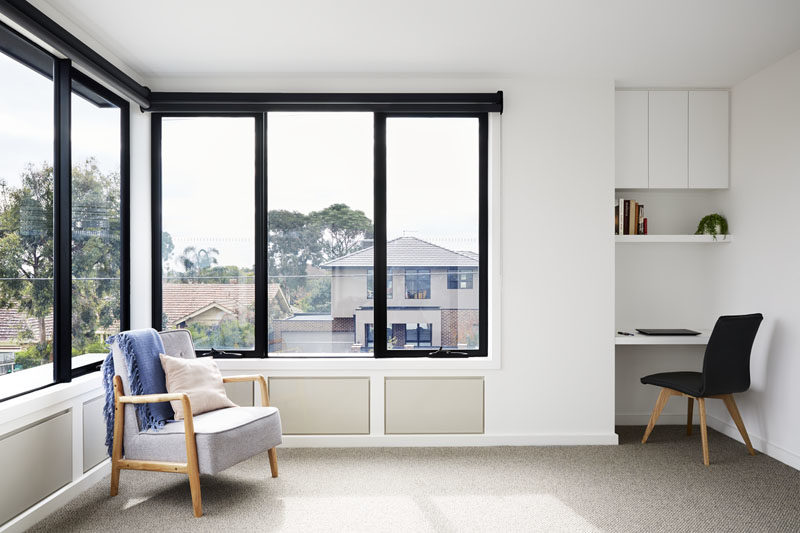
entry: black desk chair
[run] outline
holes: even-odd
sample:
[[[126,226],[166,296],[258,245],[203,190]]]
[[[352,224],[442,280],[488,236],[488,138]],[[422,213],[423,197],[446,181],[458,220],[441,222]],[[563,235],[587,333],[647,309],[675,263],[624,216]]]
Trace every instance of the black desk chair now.
[[[704,465],[709,466],[709,457],[705,405],[705,398],[722,399],[741,434],[750,454],[755,454],[732,394],[749,390],[750,382],[749,361],[754,340],[763,316],[758,314],[731,316],[723,316],[719,318],[713,330],[706,348],[702,372],[668,372],[649,375],[640,379],[643,384],[650,384],[662,387],[641,443],[646,442],[670,396],[683,396],[688,398],[687,435],[691,435],[693,402],[696,398],[699,407]]]

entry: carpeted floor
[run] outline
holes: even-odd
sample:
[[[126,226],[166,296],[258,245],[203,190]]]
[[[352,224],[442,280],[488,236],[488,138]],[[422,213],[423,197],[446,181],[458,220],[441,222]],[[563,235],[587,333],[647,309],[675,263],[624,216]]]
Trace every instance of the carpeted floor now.
[[[618,427],[621,446],[436,448],[279,449],[280,478],[271,480],[266,453],[240,464],[215,477],[202,477],[202,492],[205,517],[193,519],[187,478],[181,475],[122,471],[119,497],[108,497],[108,477],[37,526],[35,530],[50,531],[405,531],[671,531],[779,532],[800,531],[800,472],[762,454],[751,458],[742,444],[710,430],[711,468],[702,465],[699,431],[689,438],[681,426],[658,426],[647,445],[640,444],[643,427]]]

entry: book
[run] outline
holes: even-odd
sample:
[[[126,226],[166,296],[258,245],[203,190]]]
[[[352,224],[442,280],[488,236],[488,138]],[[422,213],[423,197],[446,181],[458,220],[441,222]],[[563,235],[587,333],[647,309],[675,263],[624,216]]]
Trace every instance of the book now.
[[[647,218],[644,218],[643,221],[643,234],[646,235],[648,234],[648,229]]]
[[[614,233],[615,235],[619,235],[619,201],[618,199],[615,203],[614,208]]]
[[[630,235],[630,200],[624,200],[623,215],[623,235]]]

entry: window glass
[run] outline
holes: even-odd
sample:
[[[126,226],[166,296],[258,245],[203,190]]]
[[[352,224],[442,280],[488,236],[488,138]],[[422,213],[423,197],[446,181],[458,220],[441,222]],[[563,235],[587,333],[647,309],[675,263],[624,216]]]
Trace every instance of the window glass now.
[[[162,329],[187,328],[192,334],[197,349],[253,350],[255,340],[255,223],[255,119],[251,117],[169,117],[162,120]]]
[[[101,360],[108,350],[105,340],[120,330],[121,310],[121,266],[122,262],[120,154],[121,142],[121,109],[81,86],[80,93],[73,92],[71,102],[71,133],[72,167],[71,197],[72,243],[72,355],[97,354],[94,360]]]
[[[367,324],[373,324],[373,183],[374,119],[372,113],[275,112],[268,114],[267,170],[268,232],[267,239],[269,300],[268,304],[269,350],[272,355],[287,354],[369,352]]]
[[[53,204],[54,88],[51,80],[0,51],[0,174],[0,399],[53,382],[53,301],[54,295]],[[27,374],[27,378],[10,380],[6,376],[19,372]]]
[[[472,117],[390,117],[386,121],[387,266],[404,270],[404,297],[387,306],[387,324],[392,324],[393,338],[386,338],[391,349],[411,349],[424,346],[440,346],[445,349],[478,349],[480,316],[478,279],[479,263],[479,119]],[[403,335],[394,325],[406,327]]]
[[[374,272],[372,268],[369,268],[367,275],[367,299],[374,299]],[[387,299],[391,299],[393,296],[393,278],[394,274],[391,268],[387,273]]]

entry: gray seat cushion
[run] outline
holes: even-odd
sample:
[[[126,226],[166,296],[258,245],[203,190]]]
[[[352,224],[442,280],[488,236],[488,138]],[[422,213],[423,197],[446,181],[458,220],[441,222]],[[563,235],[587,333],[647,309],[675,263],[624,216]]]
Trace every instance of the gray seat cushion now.
[[[201,474],[215,474],[253,456],[273,448],[282,443],[280,416],[277,409],[273,407],[233,407],[204,413],[193,417],[198,456],[199,467]],[[187,462],[184,434],[184,422],[169,422],[162,430],[141,432],[129,441],[126,439],[125,457],[129,459],[174,462]]]

